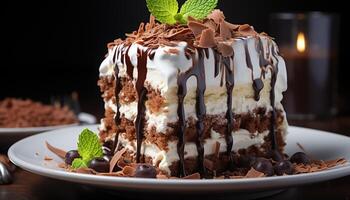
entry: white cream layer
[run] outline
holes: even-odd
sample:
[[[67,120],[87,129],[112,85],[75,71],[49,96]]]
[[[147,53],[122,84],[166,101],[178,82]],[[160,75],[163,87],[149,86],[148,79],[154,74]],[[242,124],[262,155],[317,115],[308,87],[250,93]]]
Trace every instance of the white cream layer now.
[[[155,88],[159,89],[162,95],[166,97],[173,88],[177,88],[177,79],[178,73],[182,73],[188,70],[192,65],[192,60],[188,60],[185,55],[185,51],[187,44],[186,42],[180,42],[176,47],[163,46],[156,49],[154,59],[152,60],[148,58],[147,63],[147,73],[146,82]],[[261,77],[261,68],[259,65],[259,57],[257,47],[258,39],[254,37],[249,37],[247,38],[243,38],[235,39],[232,45],[235,55],[233,60],[234,76],[234,82],[236,86],[253,83],[252,74],[254,79]],[[118,77],[126,77],[126,65],[122,63],[123,56],[115,56],[116,60],[113,60],[115,50],[123,48],[123,44],[109,49],[108,55],[101,64],[100,69],[100,76],[114,76],[114,67],[116,63],[119,69]],[[220,75],[214,78],[214,59],[213,50],[210,49],[209,54],[209,58],[204,58],[205,64],[206,83],[207,89],[213,88],[214,89],[219,87],[221,79]],[[278,96],[287,89],[287,77],[285,63],[282,57],[277,56],[278,62],[278,74],[275,89],[276,99],[279,100]],[[134,67],[134,82],[137,78],[137,49],[146,50],[148,48],[135,43],[131,45],[128,54]],[[276,53],[278,48],[274,41],[267,37],[263,36],[259,36],[262,40],[265,52],[271,52],[268,56],[275,63],[277,62],[271,54],[273,45]],[[247,67],[244,44],[246,40],[248,44],[248,49],[253,66],[253,71]],[[195,77],[188,80],[187,86],[188,90],[195,89],[196,87]],[[168,53],[169,49],[178,49],[178,54],[172,54]],[[271,78],[271,73],[269,70],[266,75],[266,79]],[[120,50],[118,54],[122,54]]]
[[[177,151],[177,141],[172,141],[168,143],[168,151],[161,150],[154,144],[144,142],[141,147],[141,154],[152,158],[153,165],[159,164],[159,169],[163,170],[169,174],[171,173],[169,167],[174,162],[180,160]],[[260,147],[264,142],[264,137],[268,135],[268,131],[259,134],[255,133],[253,135],[246,130],[242,129],[232,133],[233,139],[233,144],[232,151],[236,152],[240,149],[245,149],[252,146]],[[220,148],[219,152],[225,152],[227,147],[225,138],[218,133],[212,130],[211,138],[204,140],[204,156],[215,154],[215,146],[216,142],[220,142]],[[186,143],[185,148],[185,159],[188,158],[195,157],[198,155],[196,145],[195,143]],[[123,134],[120,134],[119,139],[120,145],[128,149],[129,151],[136,152],[135,141],[131,142],[123,137]]]

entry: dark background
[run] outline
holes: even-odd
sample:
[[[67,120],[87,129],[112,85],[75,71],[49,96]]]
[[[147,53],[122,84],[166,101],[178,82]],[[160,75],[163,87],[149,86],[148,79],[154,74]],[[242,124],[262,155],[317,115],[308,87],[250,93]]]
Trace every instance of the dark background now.
[[[118,37],[123,37],[125,33],[131,32],[137,28],[140,22],[148,20],[149,14],[144,0],[120,0],[72,1],[51,0],[46,2],[28,1],[23,2],[13,1],[2,3],[3,13],[1,31],[3,35],[0,47],[2,51],[0,73],[0,99],[11,96],[12,97],[31,98],[49,103],[50,96],[69,94],[73,91],[78,91],[83,110],[101,114],[103,109],[102,103],[99,97],[99,91],[96,85],[99,65],[107,51],[106,44]],[[340,61],[338,72],[339,98],[340,114],[349,114],[349,107],[343,106],[350,98],[350,92],[348,88],[350,80],[345,74],[350,66],[346,58],[346,48],[348,41],[345,31],[346,25],[345,12],[340,11],[347,6],[341,1],[295,0],[261,0],[257,1],[239,0],[220,0],[218,8],[224,11],[228,21],[235,23],[248,23],[254,26],[256,30],[268,32],[269,28],[269,14],[274,12],[322,11],[339,14],[341,23],[339,35],[341,39],[339,55]]]

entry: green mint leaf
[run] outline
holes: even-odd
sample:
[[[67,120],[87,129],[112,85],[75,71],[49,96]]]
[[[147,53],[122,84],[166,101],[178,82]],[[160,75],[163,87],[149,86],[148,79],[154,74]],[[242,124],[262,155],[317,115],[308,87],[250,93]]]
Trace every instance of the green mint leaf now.
[[[71,167],[74,169],[82,168],[83,167],[87,167],[87,165],[85,161],[80,158],[75,158],[72,163]]]
[[[182,15],[183,19],[187,21],[187,18],[190,16],[196,19],[203,19],[208,16],[217,5],[218,1],[219,0],[187,0],[182,6],[180,10],[180,14]]]
[[[103,155],[102,146],[97,135],[93,132],[88,129],[84,129],[80,134],[79,136],[78,145],[78,151],[84,162],[86,163],[92,159],[96,157],[102,157]]]
[[[177,0],[146,0],[147,5],[148,9],[151,13],[159,22],[168,24],[172,24],[176,23],[176,21],[174,17],[177,14],[178,10],[178,4]]]

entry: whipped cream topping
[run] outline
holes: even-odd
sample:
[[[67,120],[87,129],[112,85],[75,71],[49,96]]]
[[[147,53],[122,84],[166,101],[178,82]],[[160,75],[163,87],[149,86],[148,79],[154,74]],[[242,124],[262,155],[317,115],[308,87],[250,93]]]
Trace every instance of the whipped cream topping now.
[[[147,73],[146,82],[155,88],[160,90],[162,95],[166,97],[169,90],[170,92],[172,87],[177,87],[177,78],[178,74],[187,71],[192,65],[192,60],[186,58],[185,51],[187,45],[186,42],[179,42],[176,46],[172,47],[168,46],[162,46],[156,49],[154,57],[152,60],[148,58],[147,63]],[[271,53],[273,45],[276,52],[278,50],[277,46],[273,40],[265,36],[258,36],[256,37],[238,38],[232,43],[232,47],[235,53],[233,65],[234,69],[234,79],[235,87],[244,84],[253,84],[253,79],[261,77],[261,73],[262,69],[259,65],[259,57],[257,48],[256,48],[258,37],[262,39],[263,47],[266,51]],[[100,76],[110,76],[114,75],[114,67],[116,63],[119,70],[118,77],[126,77],[126,66],[124,65],[122,60],[123,56],[113,56],[116,50],[123,47],[123,44],[110,48],[107,56],[100,66]],[[205,68],[207,88],[216,88],[220,86],[221,76],[214,77],[214,60],[213,49],[209,49],[209,58],[205,58]],[[287,88],[287,76],[285,62],[281,56],[277,56],[278,61],[278,70],[276,86],[275,88],[276,94],[284,92]],[[137,79],[137,49],[147,50],[147,47],[144,47],[136,43],[131,45],[128,53],[131,63],[135,66],[133,75],[135,80]],[[248,48],[253,66],[253,71],[247,66],[244,45],[244,40],[247,40]],[[190,78],[187,85],[189,90],[192,88],[196,88],[196,82],[194,78]],[[271,78],[271,72],[269,71],[265,74],[265,79]],[[176,49],[176,53],[171,53],[170,49]],[[267,56],[273,59],[271,55]]]

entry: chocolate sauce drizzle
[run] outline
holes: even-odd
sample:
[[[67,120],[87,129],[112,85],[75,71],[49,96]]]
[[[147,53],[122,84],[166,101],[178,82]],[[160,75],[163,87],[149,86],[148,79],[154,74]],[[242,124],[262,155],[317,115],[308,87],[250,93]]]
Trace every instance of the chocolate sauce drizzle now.
[[[137,66],[138,76],[135,87],[138,95],[137,114],[135,123],[135,127],[137,143],[136,158],[136,162],[139,163],[141,156],[141,148],[143,137],[143,132],[145,119],[145,112],[146,108],[145,103],[147,99],[147,94],[148,92],[144,85],[147,74],[147,60],[148,56],[151,60],[154,58],[155,53],[152,49],[148,49],[144,51],[140,49],[137,49],[138,54],[137,59]],[[119,67],[115,64],[115,73],[116,81],[115,94],[118,113],[117,111],[115,118],[115,123],[118,128],[120,121],[120,114],[119,110],[120,106],[119,99],[119,94],[121,90],[122,86],[121,87],[121,82],[118,76],[119,72]],[[133,79],[133,75],[134,67],[131,62],[131,60],[128,54],[131,46],[127,46],[125,51],[124,46],[122,49],[122,64],[124,60],[127,68],[127,73],[130,79]],[[117,144],[119,132],[117,132],[114,142],[113,148],[115,149]],[[115,58],[115,54],[113,59],[116,64]],[[117,53],[119,53],[119,48]]]
[[[188,71],[178,74],[177,82],[178,86],[177,97],[178,95],[178,106],[177,113],[179,118],[177,132],[178,139],[177,150],[179,157],[179,177],[186,176],[184,157],[186,123],[186,119],[184,107],[184,100],[187,94],[187,81],[190,77],[195,76],[197,81],[196,100],[196,114],[197,118],[196,127],[197,138],[196,143],[198,154],[198,169],[202,177],[206,175],[206,171],[204,165],[204,148],[203,144],[204,128],[204,120],[206,116],[206,108],[204,100],[204,94],[206,89],[204,57],[209,58],[209,49],[196,48],[197,54],[185,54],[187,59],[192,59],[192,66]],[[229,57],[224,57],[213,49],[214,63],[214,77],[216,77],[221,73],[221,85],[222,87],[224,78],[227,96],[227,109],[226,114],[227,124],[225,137],[227,145],[226,153],[230,160],[229,168],[233,169],[233,160],[231,154],[233,143],[233,139],[232,135],[235,118],[232,108],[232,104],[233,98],[232,94],[234,87],[234,55]],[[138,76],[135,87],[138,95],[137,115],[135,125],[137,143],[136,162],[140,162],[144,127],[147,95],[148,91],[144,85],[147,74],[147,58],[153,60],[155,55],[155,51],[151,49],[143,50],[137,49],[138,53],[137,62],[137,66]],[[273,65],[271,60],[266,59],[261,38],[259,38],[257,47],[259,54],[259,63],[262,70],[262,78],[264,78],[268,65],[271,65],[271,82],[270,101],[273,109],[272,112],[269,137],[272,142],[272,149],[276,149],[277,145],[274,125],[276,117],[275,108],[275,93],[274,89],[277,77],[278,69],[278,53],[270,41],[268,44],[268,52],[266,56],[270,58],[270,45],[271,47],[271,54],[275,61]],[[254,79],[252,62],[248,48],[247,40],[244,40],[244,44],[247,66],[252,72],[253,86],[255,94],[255,100],[258,101],[260,97],[260,92],[264,86],[261,78]],[[121,62],[126,65],[129,78],[133,79],[134,66],[132,64],[128,53],[131,46],[117,48],[114,53],[113,59],[115,64],[115,57],[122,56]],[[118,76],[119,72],[118,66],[115,65],[115,94],[118,111],[115,117],[115,123],[118,128],[120,121],[120,115],[119,110],[120,106],[119,99],[119,94],[122,87],[120,79]],[[114,142],[114,148],[116,148],[116,144],[118,140],[118,130]]]
[[[277,150],[278,146],[276,138],[275,122],[276,120],[275,101],[275,86],[277,78],[278,70],[278,66],[279,62],[278,57],[277,59],[278,54],[277,50],[276,50],[274,45],[271,45],[271,42],[269,42],[269,46],[271,46],[271,54],[275,61],[274,62],[272,65],[271,72],[271,83],[270,97],[270,101],[272,108],[271,120],[270,125],[270,133],[269,133],[271,144],[271,149],[273,150]]]
[[[214,77],[216,77],[219,75],[219,71],[222,71],[221,84],[220,82],[221,87],[223,84],[223,80],[225,77],[225,82],[227,98],[227,109],[226,114],[227,124],[225,138],[227,146],[227,148],[226,153],[229,159],[229,169],[233,169],[233,160],[231,154],[232,149],[233,145],[233,139],[232,134],[234,122],[234,114],[232,110],[232,94],[234,86],[234,66],[233,68],[234,54],[230,57],[224,57],[216,51],[214,51],[214,60],[215,64]]]
[[[118,60],[121,53],[120,51],[120,47],[117,47],[115,51],[114,50],[113,61],[115,64],[114,68],[115,76],[115,96],[116,100],[117,110],[116,114],[114,118],[115,124],[117,128],[117,131],[115,135],[112,150],[114,153],[117,147],[119,135],[119,130],[118,128],[120,124],[120,114],[119,110],[120,106],[119,98],[119,94],[122,88],[121,82],[119,76],[119,69],[116,63],[116,55]]]
[[[260,98],[260,91],[263,89],[264,85],[261,79],[261,78],[254,79],[254,75],[253,66],[251,59],[250,53],[248,47],[248,40],[244,40],[244,46],[246,58],[246,62],[247,66],[252,72],[253,87],[254,91],[254,98],[257,102]]]
[[[233,139],[232,134],[234,123],[234,114],[232,110],[232,103],[233,99],[232,98],[232,94],[234,86],[234,74],[233,65],[231,65],[231,59],[233,63],[233,55],[230,59],[230,57],[222,57],[222,64],[224,65],[225,69],[225,76],[227,99],[227,107],[226,116],[227,122],[226,135],[225,137],[227,145],[227,155],[229,158],[229,169],[233,169],[233,160],[231,154],[232,149],[233,145]]]
[[[197,49],[198,54],[198,58],[195,57],[195,53],[192,57],[192,67],[187,71],[178,75],[178,79],[177,81],[178,85],[178,89],[177,93],[178,97],[178,109],[177,111],[179,119],[178,136],[178,140],[177,149],[180,160],[179,169],[179,176],[181,177],[186,176],[184,161],[185,134],[186,128],[186,118],[184,108],[184,99],[187,93],[187,81],[190,77],[195,76],[197,81],[196,100],[196,112],[197,120],[196,124],[197,132],[197,136],[196,143],[198,155],[197,162],[198,160],[198,168],[201,175],[205,176],[204,157],[203,135],[204,131],[204,119],[206,115],[206,108],[204,100],[204,94],[206,89],[205,74],[204,61],[203,50],[208,58],[208,49]]]

